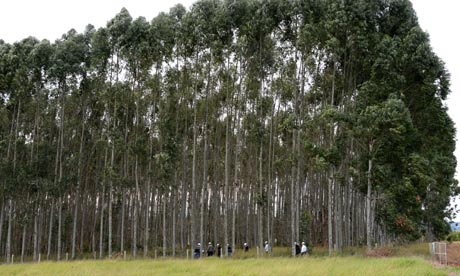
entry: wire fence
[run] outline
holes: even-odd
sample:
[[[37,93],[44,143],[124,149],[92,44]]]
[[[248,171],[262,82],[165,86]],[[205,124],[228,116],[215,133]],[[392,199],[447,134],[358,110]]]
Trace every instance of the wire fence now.
[[[447,243],[443,242],[433,242],[429,244],[430,248],[430,252],[432,261],[435,262],[445,265],[447,265]]]

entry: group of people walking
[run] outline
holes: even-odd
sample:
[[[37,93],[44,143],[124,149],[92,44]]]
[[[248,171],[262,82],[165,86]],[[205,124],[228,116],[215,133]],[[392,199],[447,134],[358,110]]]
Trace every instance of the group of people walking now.
[[[200,258],[202,254],[206,254],[209,258],[215,255],[220,258],[223,254],[221,245],[217,244],[215,249],[211,242],[209,242],[207,247],[206,252],[202,249],[201,243],[197,243],[196,247],[194,249],[193,253],[193,257],[196,259]],[[295,256],[299,255],[299,254],[303,256],[307,254],[308,249],[305,242],[303,242],[301,247],[298,242],[295,242]],[[270,253],[271,248],[268,242],[269,241],[265,241],[264,250],[266,254]],[[231,246],[227,243],[227,255],[228,257],[232,256],[233,251]],[[249,251],[249,245],[245,242],[243,246],[244,253]]]
[[[306,242],[302,242],[302,246],[300,246],[298,242],[295,242],[295,254],[297,257],[300,253],[303,256],[307,254],[308,249],[305,243]]]
[[[215,253],[217,257],[221,257],[223,252],[222,251],[222,246],[219,244],[216,245],[216,247],[215,249],[211,242],[209,242],[206,251],[207,256],[209,257],[214,256]],[[204,250],[202,251],[200,242],[198,243],[194,250],[193,256],[195,257],[193,258],[199,258],[201,257],[201,253],[203,253],[204,256]],[[227,245],[227,256],[231,256],[232,254],[232,248],[228,243]]]

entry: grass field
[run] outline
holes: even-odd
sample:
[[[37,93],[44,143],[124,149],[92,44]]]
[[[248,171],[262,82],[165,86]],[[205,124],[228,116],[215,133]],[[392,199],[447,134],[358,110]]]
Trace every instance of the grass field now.
[[[393,257],[385,258],[370,258],[365,256],[365,248],[348,248],[333,258],[326,257],[327,253],[327,248],[312,248],[312,256],[297,258],[289,258],[290,248],[274,248],[273,257],[256,258],[256,251],[253,247],[248,253],[237,250],[231,259],[205,258],[199,260],[169,259],[122,260],[122,256],[115,260],[91,260],[60,262],[48,262],[5,265],[0,265],[0,276],[46,276],[50,275],[81,276],[142,276],[146,275],[175,276],[191,275],[208,276],[230,276],[234,275],[265,276],[314,275],[362,275],[369,276],[392,275],[460,275],[460,268],[434,266],[429,260],[430,256],[427,243],[416,243],[411,245],[383,248],[382,253]],[[79,256],[83,258],[92,256]]]
[[[120,260],[56,262],[51,262],[5,265],[0,265],[0,275],[5,276],[44,276],[52,275],[81,276],[100,276],[104,275],[119,276],[136,276],[151,275],[180,276],[184,275],[217,276],[245,275],[256,276],[321,275],[367,275],[371,276],[384,275],[456,275],[452,268],[436,267],[429,262],[419,257],[366,258],[360,257],[319,257],[289,258],[279,257],[281,258],[241,259],[228,259],[206,258],[199,260],[176,260],[168,259],[124,261]]]

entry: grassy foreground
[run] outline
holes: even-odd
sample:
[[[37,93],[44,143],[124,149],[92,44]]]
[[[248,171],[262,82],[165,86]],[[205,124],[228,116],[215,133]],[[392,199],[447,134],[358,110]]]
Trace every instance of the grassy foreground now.
[[[0,276],[11,276],[15,275],[26,276],[64,275],[69,276],[100,276],[104,275],[123,276],[163,275],[168,276],[196,275],[205,276],[220,276],[243,275],[254,276],[323,275],[418,275],[448,275],[452,273],[452,269],[435,267],[427,261],[418,257],[374,258],[352,257],[335,257],[331,258],[321,257],[307,257],[303,258],[289,258],[235,259],[221,259],[213,258],[197,260],[146,260],[124,261],[119,260],[56,262],[49,262],[7,265],[0,265]]]

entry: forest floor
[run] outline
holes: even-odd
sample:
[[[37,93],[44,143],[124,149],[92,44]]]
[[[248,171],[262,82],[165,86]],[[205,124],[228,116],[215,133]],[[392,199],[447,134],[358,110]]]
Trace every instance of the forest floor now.
[[[228,276],[235,275],[268,276],[291,275],[418,275],[460,275],[460,269],[443,266],[436,266],[422,257],[404,257],[370,258],[354,256],[346,257],[313,257],[309,256],[296,258],[276,257],[237,259],[204,258],[197,260],[158,259],[154,260],[109,260],[89,261],[49,262],[4,265],[0,265],[0,276],[24,276],[29,275],[40,276],[51,275],[80,276],[100,276],[104,275],[121,276],[143,276],[151,275],[174,276],[196,275],[205,276]]]

